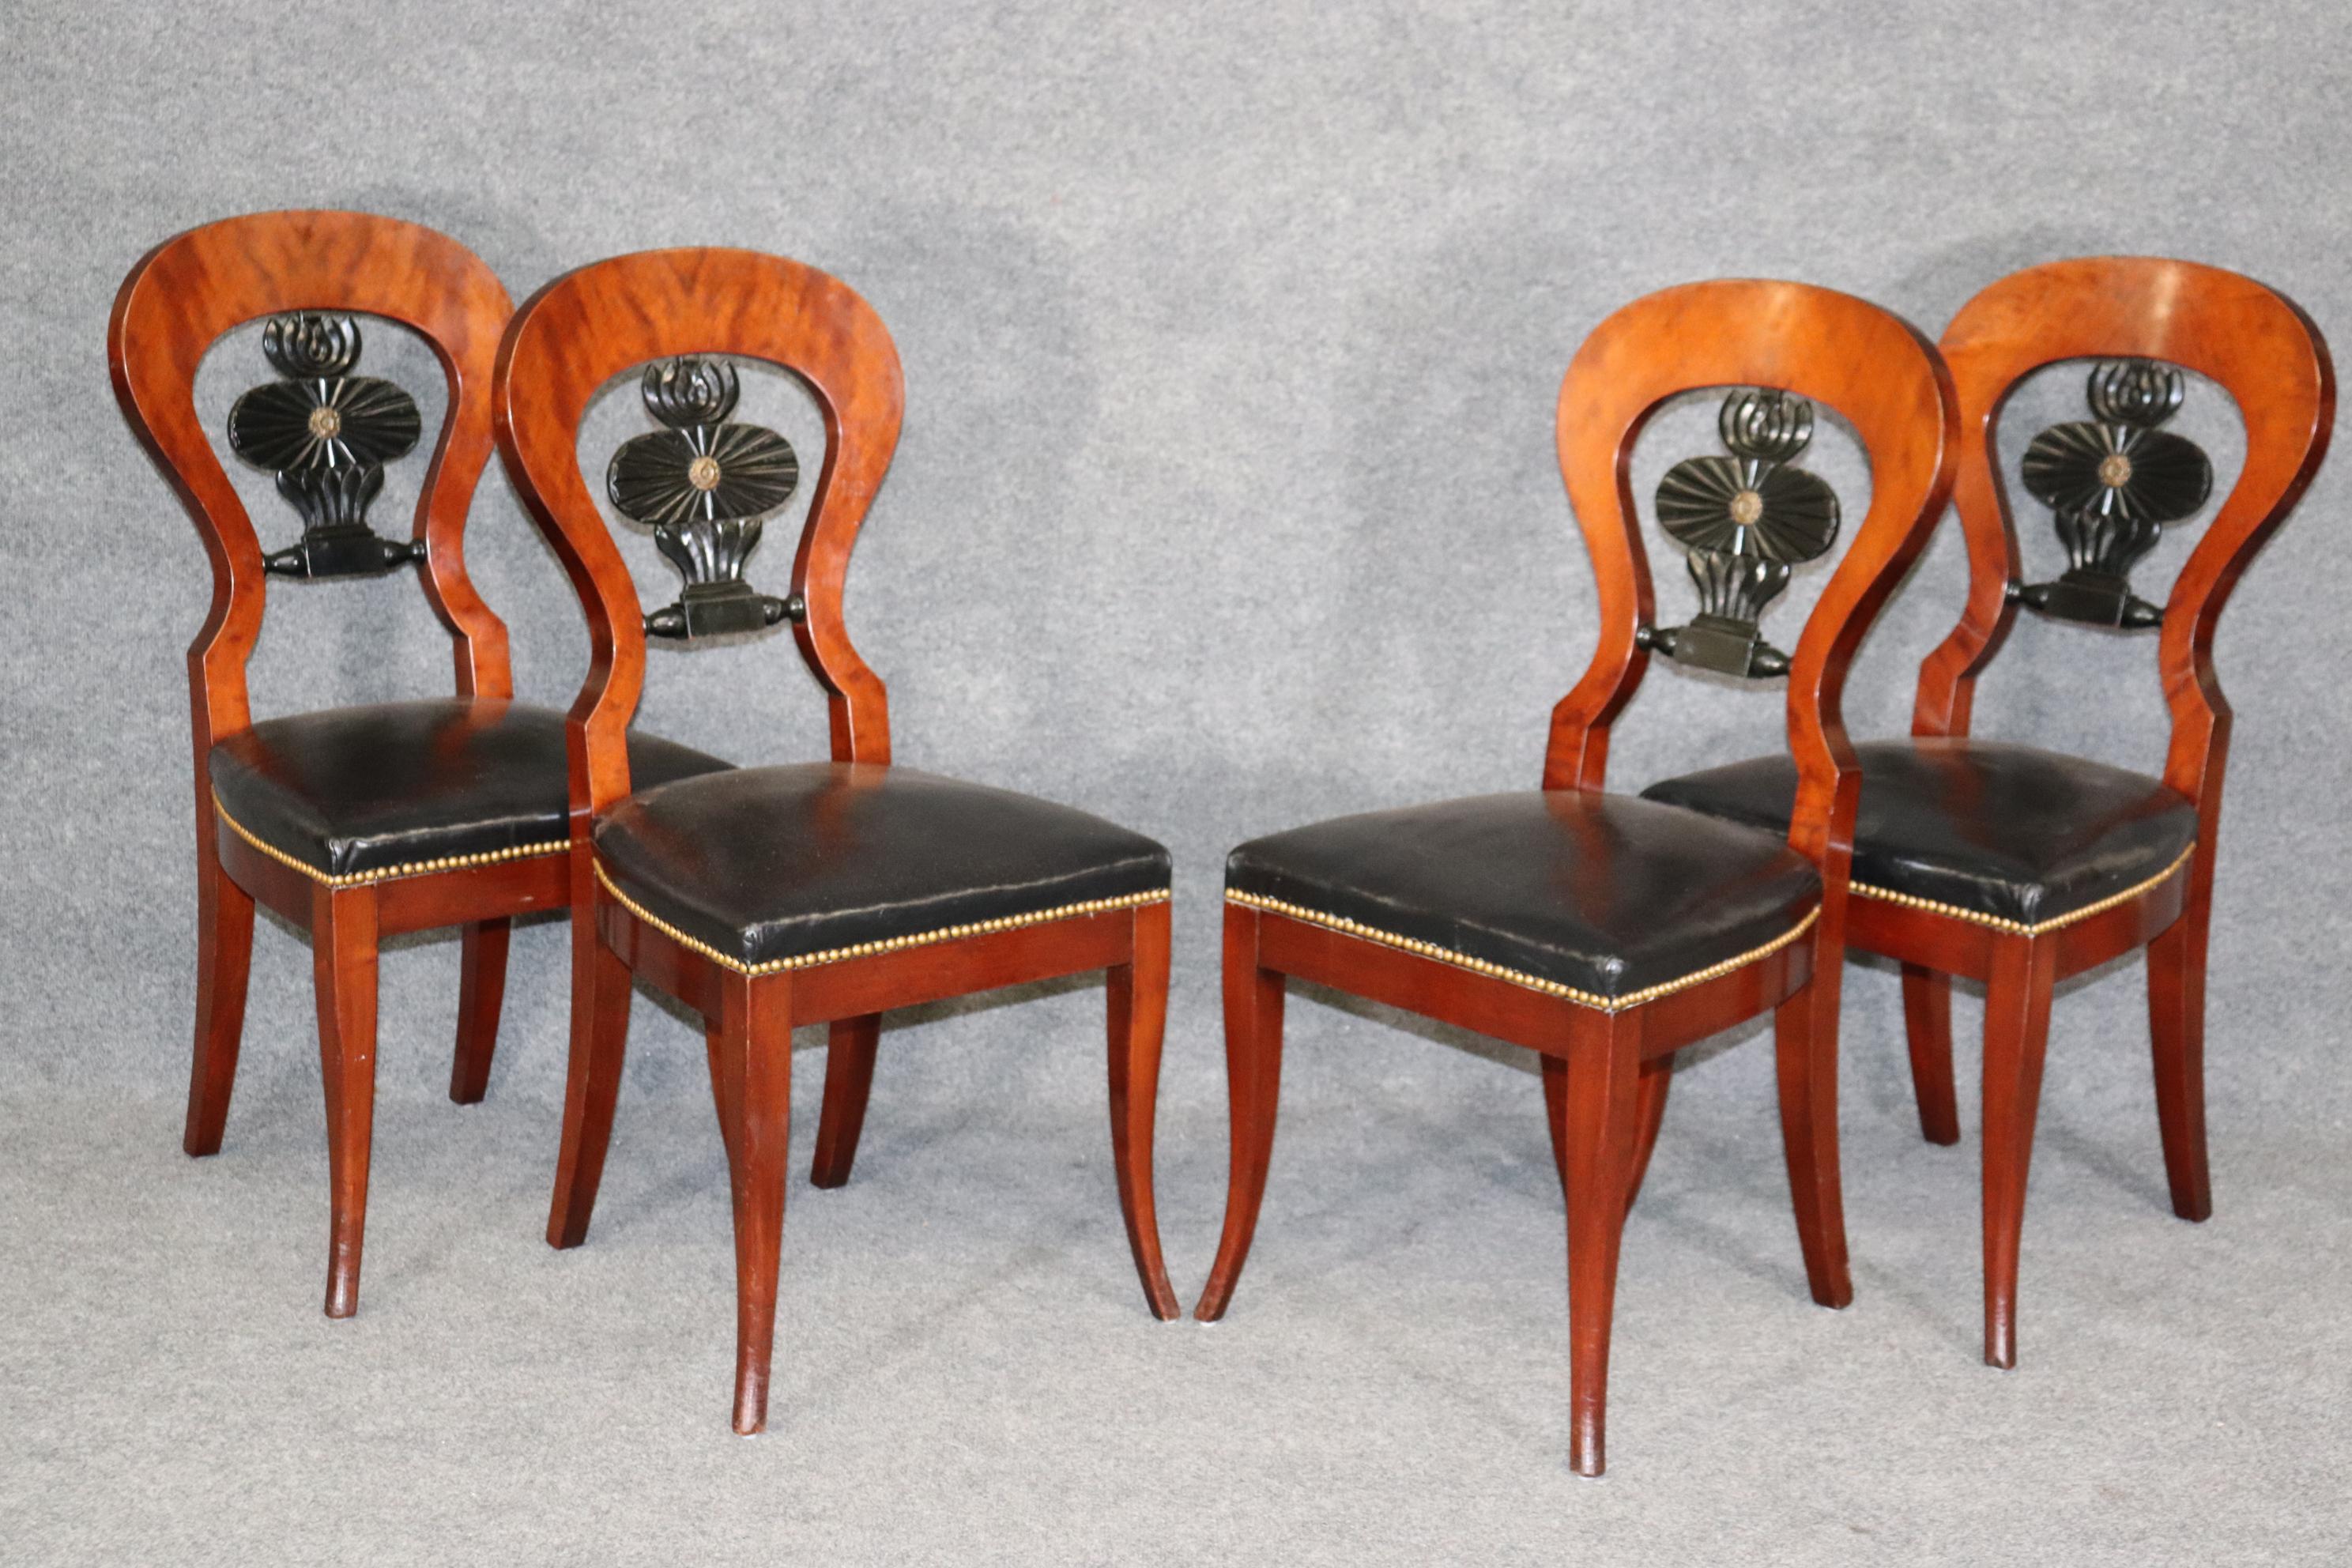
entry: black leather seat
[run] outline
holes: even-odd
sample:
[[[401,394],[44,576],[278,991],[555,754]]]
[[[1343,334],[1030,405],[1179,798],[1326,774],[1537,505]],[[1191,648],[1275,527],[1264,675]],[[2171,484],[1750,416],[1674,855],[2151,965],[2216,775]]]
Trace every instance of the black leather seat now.
[[[1635,798],[1575,792],[1516,792],[1342,817],[1254,840],[1231,852],[1227,891],[1316,919],[1351,921],[1374,932],[1489,963],[1589,995],[1615,1000],[1742,955],[1792,931],[1821,901],[1817,869],[1779,837]]]
[[[499,855],[563,842],[569,834],[564,715],[552,709],[499,700],[455,699],[368,705],[270,719],[212,748],[208,772],[215,795],[234,824],[272,847],[330,877],[356,877],[460,857]],[[656,737],[633,735],[628,742],[633,782],[656,784],[730,768],[721,760]]]
[[[2190,802],[2156,779],[2081,758],[2018,745],[1958,739],[1910,739],[1857,746],[1863,775],[1851,877],[1855,884],[1936,903],[1998,921],[2031,926],[2065,916],[2142,883],[2170,868],[2196,839],[2198,813]],[[1759,828],[1786,828],[1797,782],[1788,757],[1765,757],[1664,781],[1643,792],[1645,796]]]
[[[1165,894],[1171,886],[1171,858],[1160,844],[1089,814],[1025,795],[895,766],[827,763],[740,769],[640,791],[605,813],[593,834],[600,864],[615,891],[679,933],[747,966],[779,965],[814,954],[1069,910],[1069,906]]]

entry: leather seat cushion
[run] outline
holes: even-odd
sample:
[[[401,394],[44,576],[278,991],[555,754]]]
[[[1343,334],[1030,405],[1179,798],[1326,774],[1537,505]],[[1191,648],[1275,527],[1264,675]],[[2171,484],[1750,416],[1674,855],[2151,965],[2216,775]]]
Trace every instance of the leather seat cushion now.
[[[1232,851],[1227,868],[1228,891],[1273,900],[1492,963],[1593,996],[1614,1000],[1738,957],[1789,933],[1819,904],[1822,884],[1815,868],[1776,837],[1641,799],[1580,792],[1520,792],[1346,816],[1254,840]]]
[[[497,700],[449,699],[359,706],[269,719],[214,746],[208,758],[211,785],[229,817],[253,836],[326,876],[351,877],[459,856],[509,852],[566,840],[569,806],[563,714],[552,709]],[[729,768],[724,761],[654,736],[630,736],[632,783],[658,784]]]
[[[2080,758],[2006,743],[1938,738],[1873,742],[1857,748],[1863,775],[1851,875],[1854,883],[1950,906],[1997,921],[2032,926],[2079,910],[2161,873],[2195,842],[2197,812],[2190,801],[2154,778]],[[1774,755],[1654,784],[1643,795],[1759,827],[1785,827],[1792,809],[1797,777],[1790,759]]]
[[[1155,841],[1075,808],[898,766],[813,763],[734,770],[635,793],[600,819],[593,840],[605,874],[624,895],[660,921],[742,965],[751,967],[994,920],[1033,916],[1082,903],[1165,893],[1171,884],[1171,856]]]

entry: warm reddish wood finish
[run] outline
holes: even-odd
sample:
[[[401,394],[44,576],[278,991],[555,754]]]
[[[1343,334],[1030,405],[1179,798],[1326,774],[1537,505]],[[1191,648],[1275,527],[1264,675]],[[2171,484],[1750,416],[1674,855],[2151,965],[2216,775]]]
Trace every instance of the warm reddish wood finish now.
[[[549,1241],[564,1247],[585,1239],[608,1141],[625,1048],[630,976],[654,985],[704,1015],[715,1102],[731,1168],[738,1268],[737,1432],[764,1428],[782,1224],[792,1026],[829,1022],[831,1046],[813,1181],[830,1187],[848,1179],[870,1088],[881,1012],[959,994],[1094,969],[1108,970],[1112,1144],[1122,1213],[1148,1304],[1162,1319],[1178,1311],[1161,1255],[1151,1197],[1151,1132],[1169,972],[1168,908],[1149,904],[752,977],[691,950],[610,898],[594,880],[591,833],[596,816],[631,792],[624,734],[643,693],[646,640],[635,585],[578,466],[578,428],[590,398],[616,375],[650,361],[695,353],[770,361],[797,374],[822,410],[827,447],[792,569],[791,589],[807,606],[795,636],[807,664],[829,696],[834,759],[887,764],[890,746],[885,687],[853,647],[843,619],[842,593],[852,547],[898,442],[904,397],[896,347],[869,305],[838,279],[783,258],[734,249],[680,249],[628,256],[579,268],[544,288],[518,311],[499,356],[497,435],[511,477],[573,582],[590,625],[591,669],[570,717],[574,963],[572,1066]]]
[[[206,763],[214,744],[251,727],[246,668],[260,631],[267,593],[262,551],[253,524],[196,415],[194,383],[204,353],[225,332],[260,317],[310,310],[376,315],[415,330],[435,351],[446,378],[447,412],[419,494],[413,531],[428,552],[419,580],[452,639],[457,694],[491,701],[511,698],[507,631],[467,579],[462,541],[471,498],[491,447],[489,391],[497,342],[512,307],[503,287],[481,261],[446,236],[398,220],[346,212],[280,212],[225,220],[178,235],[148,253],[123,281],[108,324],[111,378],[125,417],[194,520],[215,572],[212,607],[188,654],[196,814],[199,950],[195,1031],[184,1146],[194,1156],[220,1148],[241,1038],[256,899],[313,936],[333,1198],[328,1314],[346,1317],[356,1306],[373,1090],[376,945],[383,936],[464,923],[462,994],[450,1094],[460,1102],[478,1100],[487,1085],[503,989],[509,917],[563,902],[561,860],[513,861],[331,889],[254,850],[216,819]]]
[[[2017,384],[2042,367],[2067,360],[2145,357],[2178,363],[2220,383],[2236,401],[2247,433],[2244,466],[2171,587],[2155,651],[2172,726],[2163,780],[2198,805],[2198,844],[2186,869],[2093,919],[2035,934],[2003,931],[1952,916],[1858,899],[1849,943],[1903,960],[1906,1015],[1923,1132],[1940,1144],[1958,1141],[1949,1026],[1950,975],[1982,979],[1989,986],[1985,1032],[1983,1184],[1987,1362],[2014,1366],[2016,1265],[2052,989],[2055,982],[2146,945],[2153,1057],[2164,1154],[2175,1213],[2197,1222],[2211,1213],[2202,1076],[2205,966],[2212,880],[2231,714],[2210,659],[2214,628],[2237,578],[2306,489],[2329,444],[2336,399],[2332,363],[2318,330],[2292,300],[2239,274],[2171,259],[2113,258],[2059,261],[1994,282],[1961,309],[1942,339],[1962,410],[1954,498],[1971,563],[1969,598],[1958,626],[1921,665],[1912,731],[1918,736],[1967,736],[1977,681],[2006,638],[2023,573],[1996,437],[2001,409]]]
[[[1673,289],[1635,302],[1602,322],[1579,352],[1562,384],[1557,423],[1559,461],[1600,583],[1601,644],[1587,674],[1555,710],[1543,787],[1602,791],[1610,726],[1637,689],[1649,661],[1636,637],[1653,619],[1651,580],[1629,477],[1632,448],[1650,416],[1671,396],[1694,388],[1746,384],[1788,389],[1843,414],[1863,439],[1873,466],[1872,506],[1809,619],[1791,662],[1787,728],[1802,782],[1790,843],[1822,868],[1826,895],[1811,935],[1716,978],[1611,1013],[1316,924],[1231,903],[1225,911],[1224,985],[1232,1129],[1230,1189],[1223,1237],[1196,1316],[1211,1321],[1224,1312],[1253,1239],[1270,1155],[1279,1082],[1285,977],[1295,975],[1532,1047],[1541,1053],[1548,1115],[1568,1206],[1573,1467],[1588,1476],[1601,1471],[1607,1357],[1619,1238],[1663,1114],[1673,1051],[1769,1010],[1776,1012],[1783,1131],[1801,1247],[1814,1300],[1841,1307],[1852,1298],[1839,1194],[1835,1071],[1837,987],[1858,776],[1839,708],[1849,661],[1877,611],[1922,547],[1947,495],[1953,417],[1950,384],[1932,347],[1900,320],[1853,297],[1800,284],[1726,280]]]

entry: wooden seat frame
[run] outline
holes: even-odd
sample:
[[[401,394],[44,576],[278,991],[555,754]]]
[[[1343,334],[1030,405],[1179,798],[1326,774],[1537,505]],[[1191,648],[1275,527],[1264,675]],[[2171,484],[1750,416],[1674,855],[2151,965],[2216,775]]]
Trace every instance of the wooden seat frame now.
[[[1920,667],[1912,731],[1918,737],[1967,737],[1977,681],[2004,642],[2024,576],[1996,437],[2000,412],[2015,386],[2039,369],[2064,361],[2146,357],[2185,367],[2221,384],[2237,402],[2246,433],[2244,466],[2172,585],[2155,648],[2172,730],[2162,780],[2198,807],[2198,839],[2187,858],[2118,897],[2031,927],[1860,887],[1847,921],[1849,945],[1901,961],[1906,1029],[1922,1131],[1931,1142],[1955,1144],[1959,1136],[1950,1030],[1950,977],[1966,976],[1987,985],[1982,1078],[1984,1360],[1996,1367],[2014,1367],[2017,1272],[2026,1187],[2055,983],[2145,947],[2157,1103],[2171,1203],[2180,1218],[2200,1222],[2211,1214],[2203,1076],[2205,976],[2218,827],[2231,716],[2210,659],[2214,629],[2237,579],[2310,485],[2329,444],[2336,400],[2332,362],[2317,329],[2292,300],[2239,274],[2175,260],[2108,257],[2053,262],[1997,280],[1961,308],[1941,341],[1962,408],[1954,500],[1967,541],[1971,583],[1962,618]]]
[[[715,1104],[730,1160],[738,1268],[738,1353],[733,1426],[747,1435],[764,1428],[784,1197],[793,1026],[829,1022],[826,1082],[811,1179],[821,1187],[846,1181],[865,1115],[883,1010],[1085,971],[1108,971],[1111,1137],[1119,1199],[1135,1265],[1151,1311],[1165,1320],[1179,1311],[1163,1264],[1151,1195],[1152,1130],[1169,974],[1169,907],[1163,897],[1071,909],[1053,919],[974,932],[954,930],[787,966],[750,969],[631,910],[600,879],[591,836],[596,817],[631,793],[623,734],[642,694],[646,640],[634,583],[579,469],[576,434],[591,396],[623,371],[670,356],[718,353],[769,362],[794,373],[821,408],[827,447],[792,568],[798,647],[829,700],[834,760],[887,765],[890,746],[885,686],[852,647],[843,618],[843,584],[856,534],[896,449],[904,400],[899,363],[890,337],[867,302],[836,279],[782,258],[733,249],[670,249],[590,264],[546,286],[517,312],[498,360],[497,435],[511,476],[572,580],[589,620],[592,668],[568,719],[574,908],[572,1052],[562,1142],[547,1238],[561,1248],[584,1240],[607,1147],[623,1061],[634,973],[703,1016]]]
[[[512,307],[505,290],[485,264],[455,240],[414,224],[361,213],[292,210],[204,225],[160,244],[133,268],[118,292],[108,327],[110,378],[126,419],[181,499],[205,542],[215,577],[211,610],[188,652],[195,793],[199,950],[194,1043],[183,1147],[194,1157],[220,1150],[240,1046],[257,900],[311,937],[332,1195],[326,1314],[344,1318],[357,1310],[374,1099],[378,946],[385,936],[455,924],[463,926],[461,988],[450,1097],[460,1104],[480,1100],[487,1088],[500,1010],[512,916],[563,905],[571,887],[560,849],[457,865],[404,866],[369,874],[331,878],[246,835],[217,808],[207,770],[213,746],[252,727],[246,668],[259,635],[267,595],[263,552],[251,520],[197,416],[194,385],[205,352],[227,331],[263,317],[310,311],[379,316],[414,331],[433,348],[446,378],[446,415],[415,505],[413,537],[426,549],[419,581],[453,643],[457,695],[498,703],[513,695],[506,629],[466,574],[462,543],[471,498],[491,448],[489,387],[499,337]]]
[[[1551,1140],[1567,1201],[1573,1468],[1586,1476],[1601,1473],[1608,1352],[1621,1231],[1656,1136],[1675,1051],[1769,1010],[1775,1014],[1780,1111],[1798,1231],[1813,1300],[1834,1308],[1851,1301],[1836,1140],[1836,1022],[1851,832],[1859,782],[1841,717],[1841,693],[1854,647],[1925,542],[1947,493],[1952,415],[1948,382],[1930,344],[1900,320],[1856,298],[1801,284],[1730,279],[1675,288],[1633,302],[1598,326],[1567,370],[1557,409],[1558,457],[1599,583],[1600,641],[1591,666],[1554,711],[1543,788],[1602,792],[1611,728],[1646,671],[1654,592],[1629,474],[1633,448],[1647,421],[1668,398],[1697,387],[1754,385],[1790,391],[1843,414],[1870,452],[1874,479],[1870,510],[1809,618],[1788,676],[1788,732],[1801,780],[1790,844],[1821,868],[1824,895],[1809,933],[1619,1003],[1570,997],[1228,896],[1223,973],[1232,1127],[1230,1194],[1220,1251],[1195,1315],[1211,1321],[1223,1314],[1250,1247],[1265,1187],[1276,1117],[1286,978],[1294,975],[1529,1047],[1539,1053]]]

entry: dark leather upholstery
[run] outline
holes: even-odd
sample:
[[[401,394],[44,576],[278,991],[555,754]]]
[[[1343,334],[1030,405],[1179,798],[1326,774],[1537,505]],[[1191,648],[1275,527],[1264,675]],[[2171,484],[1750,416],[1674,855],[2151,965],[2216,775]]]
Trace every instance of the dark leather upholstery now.
[[[893,765],[814,763],[733,770],[634,794],[599,821],[593,841],[607,875],[626,896],[667,923],[748,965],[1170,888],[1171,857],[1158,843],[1088,814],[1028,796]]]
[[[359,706],[270,719],[213,747],[208,765],[213,789],[234,821],[274,847],[330,876],[345,876],[450,857],[496,852],[565,839],[569,830],[564,716],[552,709],[494,700],[449,699]],[[632,781],[651,784],[729,768],[724,761],[652,736],[631,736]]]
[[[2193,804],[2156,779],[2080,758],[2017,745],[1960,739],[1919,739],[1868,743],[1856,748],[1863,774],[1851,874],[1853,881],[2028,925],[2058,918],[2138,883],[2168,868],[2196,839],[2197,817]],[[1643,795],[1753,826],[1785,830],[1795,795],[1796,771],[1788,757],[1774,755],[1654,784]]]
[[[1636,798],[1575,792],[1522,792],[1465,799],[1334,819],[1245,843],[1228,858],[1227,889],[1277,900],[1477,958],[1604,998],[1625,995],[1736,957],[1786,933],[1820,902],[1821,882],[1815,868],[1777,837]]]

